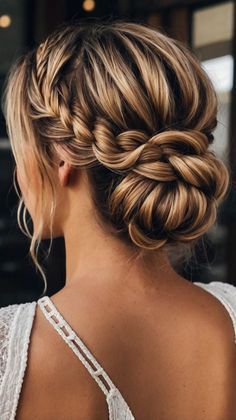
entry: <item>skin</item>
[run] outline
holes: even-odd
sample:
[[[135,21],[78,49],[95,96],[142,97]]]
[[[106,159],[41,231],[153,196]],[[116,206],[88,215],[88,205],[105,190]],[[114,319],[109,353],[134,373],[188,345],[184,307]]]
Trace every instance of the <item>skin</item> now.
[[[89,185],[84,171],[75,169],[63,161],[55,165],[53,177],[58,202],[53,228],[53,237],[64,236],[66,253],[66,282],[64,287],[50,298],[102,365],[120,391],[138,420],[190,420],[233,420],[236,407],[234,392],[236,388],[236,362],[234,332],[231,320],[225,308],[214,296],[184,279],[174,271],[164,253],[160,251],[145,260],[133,259],[131,251],[97,223],[89,193]],[[104,420],[108,418],[106,402],[103,394],[91,376],[49,323],[37,306],[31,336],[28,361],[17,413],[17,420],[67,420]],[[28,182],[17,170],[17,179],[27,207],[37,229],[36,205],[39,188],[36,168],[31,164],[29,170],[31,186],[28,190]],[[45,227],[44,238],[48,238],[49,232]]]
[[[56,210],[53,227],[53,237],[63,236],[65,241],[66,259],[66,283],[64,289],[78,290],[83,281],[92,286],[95,282],[101,287],[105,284],[112,288],[122,283],[133,289],[152,282],[151,277],[154,283],[166,283],[166,278],[171,280],[180,278],[172,268],[164,252],[158,251],[154,257],[146,258],[145,261],[140,260],[134,261],[134,255],[122,242],[117,240],[115,235],[111,236],[96,222],[93,205],[89,193],[89,187],[84,170],[78,171],[66,162],[62,161],[56,167],[53,175],[56,188],[56,199],[58,203]],[[36,216],[37,198],[41,192],[37,178],[37,170],[33,166],[29,169],[27,181],[17,169],[17,180],[25,201],[26,206],[32,218],[35,228],[37,228],[37,220]],[[49,238],[49,229],[45,228],[43,234],[43,239]],[[28,178],[32,183],[32,187],[28,189]],[[183,282],[187,281],[182,277]],[[128,270],[127,265],[131,266]]]

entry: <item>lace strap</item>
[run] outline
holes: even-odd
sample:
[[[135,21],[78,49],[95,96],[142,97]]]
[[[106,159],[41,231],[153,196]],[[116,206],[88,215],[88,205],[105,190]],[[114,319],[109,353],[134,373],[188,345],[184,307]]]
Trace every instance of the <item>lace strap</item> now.
[[[38,304],[44,314],[46,318],[53,326],[66,343],[73,351],[78,357],[87,369],[104,393],[107,396],[113,392],[117,389],[113,383],[108,375],[89,350],[84,343],[78,336],[68,323],[59,312],[49,296],[45,296],[37,300]],[[103,382],[100,377],[109,385],[110,389],[108,389]],[[92,364],[92,367],[89,362],[89,360]]]

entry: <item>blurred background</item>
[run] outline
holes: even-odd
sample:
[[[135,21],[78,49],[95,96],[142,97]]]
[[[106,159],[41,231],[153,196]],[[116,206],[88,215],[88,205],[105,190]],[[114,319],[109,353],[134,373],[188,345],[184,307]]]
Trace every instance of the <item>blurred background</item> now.
[[[148,23],[154,27],[162,29],[169,35],[189,45],[197,55],[214,83],[219,99],[218,126],[215,132],[215,141],[211,148],[230,166],[235,183],[236,177],[236,80],[235,72],[236,44],[236,6],[234,1],[193,0],[118,0],[114,1],[100,0],[0,0],[0,96],[6,75],[11,65],[18,56],[37,44],[59,24],[72,18],[93,17],[120,17]],[[41,275],[37,272],[29,255],[29,239],[23,235],[18,226],[16,213],[18,198],[13,186],[13,176],[14,162],[6,132],[5,121],[0,110],[0,287],[0,306],[35,300],[42,293],[44,285]],[[234,183],[227,199],[219,209],[217,223],[205,234],[202,243],[196,248],[196,257],[178,267],[179,273],[190,280],[203,282],[216,281],[227,282],[236,285],[236,187]],[[63,287],[65,280],[65,254],[63,237],[53,240],[52,250],[49,258],[43,262],[43,255],[49,244],[46,240],[42,244],[40,253],[47,278],[48,286],[46,294],[51,295]]]

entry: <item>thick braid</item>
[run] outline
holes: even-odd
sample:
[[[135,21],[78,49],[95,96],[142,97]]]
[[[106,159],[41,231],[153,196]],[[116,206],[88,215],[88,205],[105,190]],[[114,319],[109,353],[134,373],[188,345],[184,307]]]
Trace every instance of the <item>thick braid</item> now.
[[[62,79],[58,82],[58,75],[65,62],[67,62],[71,55],[72,54],[68,52],[66,56],[66,50],[57,55],[56,53],[51,52],[50,43],[46,41],[38,49],[36,55],[36,65],[32,76],[35,83],[35,88],[39,96],[41,114],[40,117],[53,117],[57,123],[58,132],[57,133],[56,138],[69,138],[73,136],[70,110],[65,99],[69,96],[65,94],[67,89],[65,80]]]
[[[139,130],[125,130],[115,136],[112,123],[102,117],[96,117],[91,130],[91,115],[89,111],[87,115],[76,102],[66,100],[70,94],[65,79],[58,81],[56,77],[59,67],[69,60],[70,55],[57,56],[58,62],[54,61],[54,66],[48,67],[50,49],[48,45],[43,45],[37,52],[37,62],[36,71],[33,79],[37,85],[39,97],[43,102],[44,116],[53,118],[53,130],[51,129],[49,135],[52,140],[52,132],[55,131],[54,149],[60,151],[61,157],[65,149],[65,158],[76,166],[83,166],[97,161],[110,170],[124,177],[111,193],[107,203],[111,214],[111,220],[117,225],[125,224],[134,243],[139,246],[146,246],[152,249],[156,249],[162,246],[169,240],[186,242],[194,239],[203,233],[206,225],[211,225],[216,217],[217,206],[225,192],[225,183],[220,174],[225,171],[225,166],[208,149],[212,137],[196,129],[172,130],[161,131],[151,137],[147,132]],[[64,140],[71,140],[65,145]]]
[[[144,178],[157,181],[167,182],[179,179],[202,190],[211,198],[220,199],[222,192],[222,185],[220,181],[216,183],[215,174],[215,166],[219,165],[219,169],[223,169],[221,163],[214,155],[214,153],[208,150],[209,142],[207,135],[197,130],[187,130],[183,131],[169,130],[156,134],[150,138],[143,132],[135,130],[129,130],[120,134],[115,137],[106,121],[101,121],[95,125],[94,133],[95,141],[93,145],[93,150],[96,157],[104,166],[119,173],[126,171],[132,171],[140,175]]]
[[[52,149],[60,153],[61,157],[63,157],[75,166],[83,166],[97,160],[92,151],[92,144],[94,140],[93,134],[89,128],[89,122],[85,113],[82,111],[69,88],[66,78],[57,79],[64,64],[67,64],[73,54],[67,46],[60,54],[56,54],[51,44],[49,39],[38,47],[36,54],[35,67],[32,72],[32,83],[35,95],[32,102],[34,107],[34,111],[31,117],[37,121],[40,119],[40,123],[37,127],[39,132],[46,142],[50,143]],[[50,126],[47,125],[50,118]]]

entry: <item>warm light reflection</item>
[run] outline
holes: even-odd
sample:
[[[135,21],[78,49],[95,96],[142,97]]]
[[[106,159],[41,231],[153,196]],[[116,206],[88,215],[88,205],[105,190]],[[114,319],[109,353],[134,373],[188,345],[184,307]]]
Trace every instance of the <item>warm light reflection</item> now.
[[[6,15],[1,15],[0,18],[0,27],[5,28],[9,26],[10,26],[11,22],[11,18],[10,16],[5,14]]]
[[[93,9],[94,11],[95,5],[95,1],[93,0],[85,0],[82,5],[83,9],[88,12],[92,11]]]

